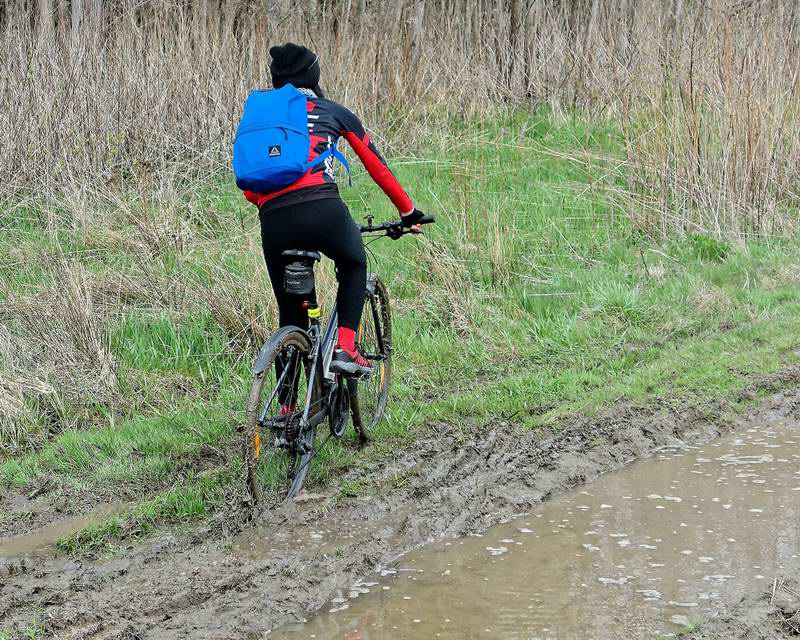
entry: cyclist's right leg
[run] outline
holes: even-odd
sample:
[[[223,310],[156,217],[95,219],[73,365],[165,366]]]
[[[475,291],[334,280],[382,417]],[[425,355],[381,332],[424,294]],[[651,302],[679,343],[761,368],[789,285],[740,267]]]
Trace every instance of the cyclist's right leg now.
[[[321,250],[336,263],[338,286],[337,296],[338,322],[338,344],[331,363],[331,370],[346,376],[362,376],[370,373],[372,369],[370,363],[356,348],[355,340],[364,304],[366,289],[367,265],[366,254],[360,232],[344,203],[339,202],[336,207],[329,207],[328,216],[337,233],[335,242],[329,242]]]

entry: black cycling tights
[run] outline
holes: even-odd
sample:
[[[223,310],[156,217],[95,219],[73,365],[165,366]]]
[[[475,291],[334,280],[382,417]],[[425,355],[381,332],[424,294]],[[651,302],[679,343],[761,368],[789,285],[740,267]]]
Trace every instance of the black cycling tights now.
[[[338,326],[357,330],[365,298],[366,278],[366,256],[359,228],[351,217],[345,204],[339,199],[330,198],[265,210],[260,216],[262,245],[269,275],[278,304],[280,326],[294,325],[306,329],[308,325],[308,315],[301,305],[306,300],[314,300],[315,292],[310,295],[287,294],[283,288],[286,259],[280,254],[285,250],[294,249],[319,251],[335,262],[338,282],[337,305],[339,316]]]

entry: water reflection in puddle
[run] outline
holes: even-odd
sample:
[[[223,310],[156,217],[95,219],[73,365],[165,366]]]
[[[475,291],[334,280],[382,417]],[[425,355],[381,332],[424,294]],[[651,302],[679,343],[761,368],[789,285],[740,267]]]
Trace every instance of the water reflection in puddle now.
[[[303,638],[365,640],[419,638],[502,638],[507,639],[654,638],[713,613],[719,601],[765,587],[773,575],[800,569],[800,447],[797,443],[798,427],[775,423],[700,447],[666,450],[619,473],[609,474],[581,490],[543,504],[526,517],[494,528],[479,536],[440,542],[405,557],[396,567],[383,569],[379,575],[338,594],[321,614],[304,623],[274,631],[267,637],[285,639]]]

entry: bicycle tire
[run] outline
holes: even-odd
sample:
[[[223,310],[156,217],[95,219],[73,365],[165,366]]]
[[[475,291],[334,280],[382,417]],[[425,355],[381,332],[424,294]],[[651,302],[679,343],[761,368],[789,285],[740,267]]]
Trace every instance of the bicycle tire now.
[[[392,335],[390,303],[387,288],[377,275],[373,275],[368,288],[361,320],[356,335],[356,344],[359,349],[378,369],[367,379],[361,380],[353,378],[348,380],[352,421],[362,444],[368,441],[370,432],[382,420],[388,401],[388,396],[392,370]]]
[[[309,367],[308,360],[311,350],[311,343],[305,331],[292,327],[284,327],[272,336],[259,354],[258,369],[254,374],[247,406],[243,434],[243,456],[247,491],[252,503],[257,505],[263,498],[263,480],[259,478],[259,469],[271,464],[274,468],[270,470],[276,478],[275,487],[280,498],[294,497],[300,491],[307,475],[316,437],[316,427],[308,427],[291,440],[291,446],[287,448],[277,446],[278,432],[260,423],[260,416],[266,415],[276,423],[281,419],[272,415],[279,406],[280,385],[286,385],[286,380],[275,375],[275,384],[270,385],[269,396],[265,397],[264,389],[273,371],[277,371],[276,362],[279,357],[293,349],[297,356],[297,363],[288,366],[284,362],[284,372],[291,370],[291,366],[295,367],[297,381],[289,384],[296,398],[305,398],[305,392],[300,393],[300,381],[305,380],[306,392],[309,384],[313,384],[312,405],[319,397],[319,380],[309,380]],[[288,429],[292,419],[300,419],[294,414],[302,414],[303,406],[285,419],[284,428]],[[304,452],[300,445],[305,442],[307,448]],[[301,361],[303,373],[299,372]]]

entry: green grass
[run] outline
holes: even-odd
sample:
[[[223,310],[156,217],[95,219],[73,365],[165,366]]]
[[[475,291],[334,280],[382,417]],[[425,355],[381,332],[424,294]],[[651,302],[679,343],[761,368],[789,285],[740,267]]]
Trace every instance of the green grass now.
[[[612,121],[541,113],[516,115],[497,123],[451,121],[439,147],[423,159],[395,158],[392,167],[420,207],[439,216],[424,238],[372,243],[373,263],[389,286],[394,308],[396,363],[390,408],[370,450],[359,452],[347,443],[330,443],[312,466],[311,485],[338,483],[343,498],[366,489],[339,481],[344,470],[412,439],[431,419],[478,425],[497,416],[511,417],[533,428],[577,411],[592,412],[623,399],[735,397],[753,376],[770,373],[797,359],[800,346],[800,246],[789,239],[732,244],[694,233],[657,242],[636,229],[611,195],[623,182],[620,128]],[[34,214],[18,221],[0,214],[0,245],[17,255],[70,249],[97,280],[120,278],[140,283],[110,325],[111,345],[118,367],[118,402],[105,405],[106,422],[60,433],[35,450],[0,458],[0,487],[19,489],[44,480],[92,492],[141,498],[131,510],[64,541],[65,549],[101,548],[108,540],[148,534],[164,524],[202,519],[219,507],[220,485],[234,481],[238,450],[236,428],[242,419],[254,346],[242,347],[249,320],[270,324],[270,292],[259,251],[257,216],[229,182],[210,181],[205,188],[186,194],[165,219],[167,246],[150,240],[146,251],[118,240],[137,237],[137,227],[120,213],[109,213],[115,228],[66,228],[53,235]],[[32,260],[0,263],[7,296],[32,296],[52,285],[51,273]],[[381,219],[397,215],[362,170],[342,192],[357,219],[369,211]],[[322,283],[333,283],[330,267],[323,267]],[[169,240],[176,232],[187,236],[184,244]],[[322,290],[325,307],[333,292]],[[212,472],[213,482],[198,479]]]
[[[152,498],[140,501],[130,509],[121,514],[110,517],[96,524],[85,527],[75,534],[61,539],[58,544],[61,549],[68,552],[97,552],[103,550],[112,540],[135,539],[152,534],[162,525],[177,523],[188,523],[202,518],[223,505],[224,487],[231,482],[230,473],[217,471],[201,477],[188,476],[183,486],[173,488],[158,494]]]
[[[187,321],[177,323],[167,315],[129,315],[121,319],[115,327],[112,336],[112,347],[121,365],[126,368],[150,372],[173,372],[205,380],[225,377],[231,364],[218,356],[224,352],[225,337],[219,326],[215,325],[207,312],[200,310]]]
[[[675,637],[678,638],[686,638],[693,634],[697,633],[701,628],[704,622],[700,621],[691,622],[681,629],[677,631],[676,635],[666,636],[659,636],[659,638]]]
[[[195,470],[209,452],[216,455],[213,447],[226,439],[238,417],[234,412],[235,399],[229,398],[230,409],[226,411],[222,398],[217,398],[215,402],[207,405],[201,402],[185,401],[163,415],[129,419],[110,428],[67,432],[34,453],[4,462],[0,467],[0,482],[8,486],[25,487],[44,475],[68,485],[87,484],[119,494],[135,494],[149,486],[161,486],[174,481]],[[219,456],[222,460],[227,452],[219,452]]]
[[[46,630],[43,624],[34,619],[33,621],[12,635],[12,632],[0,629],[0,640],[10,640],[17,638],[24,640],[39,640],[46,637]]]

